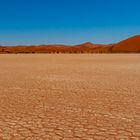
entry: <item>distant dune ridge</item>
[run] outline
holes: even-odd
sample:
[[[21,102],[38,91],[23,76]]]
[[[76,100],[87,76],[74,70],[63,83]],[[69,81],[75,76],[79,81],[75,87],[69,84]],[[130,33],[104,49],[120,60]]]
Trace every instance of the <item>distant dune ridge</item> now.
[[[34,46],[36,45],[30,46],[0,46],[0,53],[140,53],[140,35],[137,35],[122,41],[115,44],[110,44],[106,45],[102,44],[94,44],[90,42],[88,42],[81,44],[72,46],[64,45],[56,45],[58,44],[52,45],[42,45]]]

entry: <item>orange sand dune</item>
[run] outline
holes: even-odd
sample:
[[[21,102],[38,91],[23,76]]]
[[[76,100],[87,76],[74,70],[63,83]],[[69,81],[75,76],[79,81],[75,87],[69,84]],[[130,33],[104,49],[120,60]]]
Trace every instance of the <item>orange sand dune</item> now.
[[[118,43],[113,47],[112,51],[115,52],[140,52],[140,35],[136,36],[135,36],[127,39]]]
[[[139,53],[140,51],[140,35],[138,35],[122,41],[118,43],[114,44],[110,44],[106,45],[102,44],[94,44],[90,42],[88,42],[81,44],[72,46],[64,45],[56,45],[58,44],[52,45],[48,45],[30,46],[1,46],[0,49],[0,53],[125,53],[132,52]]]
[[[32,46],[7,46],[1,47],[0,52],[3,53],[82,53],[95,52],[99,50],[105,46],[106,45],[95,44],[89,43],[86,43],[82,44],[73,46],[59,45],[48,45]]]

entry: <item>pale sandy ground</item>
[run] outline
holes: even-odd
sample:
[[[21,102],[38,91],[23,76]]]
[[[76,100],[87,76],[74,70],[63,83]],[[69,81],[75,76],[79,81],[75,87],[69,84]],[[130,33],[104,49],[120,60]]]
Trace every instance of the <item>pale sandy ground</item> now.
[[[23,140],[21,139],[30,140],[77,140],[103,140],[101,139],[110,140],[126,140],[130,139],[135,140],[140,140],[140,55],[136,54],[100,54],[102,55],[94,54],[18,54],[12,55],[5,54],[0,56],[0,139],[7,140],[11,139],[14,140]]]

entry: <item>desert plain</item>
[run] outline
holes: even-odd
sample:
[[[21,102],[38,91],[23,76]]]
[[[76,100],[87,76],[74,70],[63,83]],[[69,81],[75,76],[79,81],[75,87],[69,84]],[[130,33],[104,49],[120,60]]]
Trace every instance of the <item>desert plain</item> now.
[[[0,139],[5,140],[139,140],[140,138],[140,54],[1,54],[0,57]]]

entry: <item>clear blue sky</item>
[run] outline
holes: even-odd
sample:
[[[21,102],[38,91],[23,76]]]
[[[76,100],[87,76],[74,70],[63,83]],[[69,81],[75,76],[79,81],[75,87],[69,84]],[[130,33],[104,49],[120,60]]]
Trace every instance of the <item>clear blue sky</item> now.
[[[77,44],[82,43],[88,41],[95,43],[113,43],[134,35],[140,34],[140,0],[0,0],[0,45],[4,45],[33,44]]]

